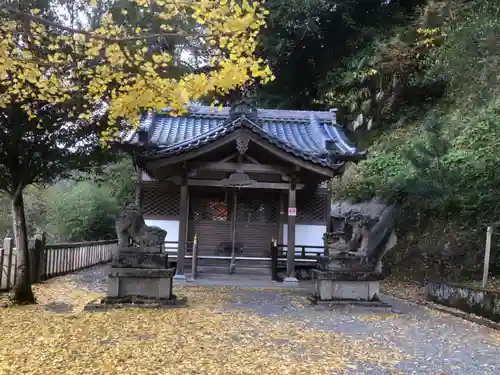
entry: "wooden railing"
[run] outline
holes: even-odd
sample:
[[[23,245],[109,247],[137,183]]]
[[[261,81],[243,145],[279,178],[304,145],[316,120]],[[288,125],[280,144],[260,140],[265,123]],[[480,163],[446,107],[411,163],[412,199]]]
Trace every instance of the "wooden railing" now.
[[[29,247],[29,262],[30,278],[32,283],[39,282],[55,276],[61,275],[108,262],[112,259],[112,255],[117,245],[117,240],[99,241],[45,245],[42,238],[30,240]],[[8,291],[16,281],[17,253],[15,248],[13,239],[6,238],[0,251],[0,291]]]
[[[170,254],[176,254],[178,249],[178,241],[165,241],[164,244],[164,251]],[[185,255],[190,254],[192,253],[193,245],[194,241],[187,241],[186,244],[186,248]]]
[[[271,243],[270,256],[256,257],[236,256],[235,261],[248,261],[259,262],[263,264],[270,264],[274,281],[277,280],[278,269],[286,269],[287,245]],[[296,265],[300,267],[315,267],[320,256],[325,254],[324,246],[300,245],[295,245],[295,257]],[[188,242],[186,246],[185,259],[191,261],[191,269],[192,277],[196,279],[198,260],[222,260],[227,261],[231,260],[231,256],[211,255],[201,255],[198,253],[199,247],[198,241],[194,242]],[[174,241],[165,241],[164,251],[169,254],[169,260],[177,262],[178,242]]]
[[[324,246],[300,245],[295,245],[295,259],[300,260],[317,260],[319,255],[324,255]],[[178,247],[178,241],[165,241],[164,251],[170,255],[175,256],[177,255]],[[287,249],[287,245],[277,244],[276,246],[278,250],[278,256],[279,260],[286,260]],[[198,258],[203,259],[230,259],[231,255],[198,255]],[[185,259],[191,259],[192,257],[194,241],[187,241],[186,246]],[[269,261],[271,257],[250,257],[238,255],[235,259],[242,259],[246,260],[250,259]]]
[[[271,268],[272,280],[277,281],[282,281],[278,276],[278,271],[285,268],[287,257],[287,245],[277,244],[272,241],[270,245],[271,259]],[[306,267],[309,267],[316,264],[320,256],[325,254],[324,246],[296,245],[295,248],[295,260],[298,261],[311,263]],[[297,249],[301,249],[298,252]]]
[[[324,255],[324,246],[300,245],[295,245],[295,259],[317,259],[319,255]],[[287,257],[287,245],[278,244],[276,245],[278,253],[278,259]]]

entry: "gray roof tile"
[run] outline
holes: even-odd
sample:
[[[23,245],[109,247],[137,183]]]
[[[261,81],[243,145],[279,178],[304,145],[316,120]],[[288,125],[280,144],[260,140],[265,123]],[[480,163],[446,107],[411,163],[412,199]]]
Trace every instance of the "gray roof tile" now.
[[[280,148],[299,157],[324,166],[330,165],[327,155],[328,151],[325,146],[325,141],[331,140],[337,149],[333,151],[337,159],[356,158],[362,158],[365,154],[351,144],[341,129],[336,125],[335,112],[274,110],[264,109],[257,109],[258,119],[255,123],[251,121],[229,121],[229,108],[211,110],[208,106],[191,107],[186,115],[173,118],[166,113],[147,113],[142,117],[140,127],[149,133],[149,143],[156,146],[155,156],[166,156],[179,153],[199,147],[212,141],[241,127],[247,127]],[[124,143],[137,144],[138,140],[137,131],[133,131],[124,136]]]

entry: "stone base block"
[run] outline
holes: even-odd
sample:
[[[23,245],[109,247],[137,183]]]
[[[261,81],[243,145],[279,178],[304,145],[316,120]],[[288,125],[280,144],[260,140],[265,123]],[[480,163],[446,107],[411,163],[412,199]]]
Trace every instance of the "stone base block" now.
[[[354,301],[378,301],[379,289],[379,281],[345,281],[322,279],[315,279],[313,285],[313,297],[320,301],[333,301],[337,300]]]
[[[132,268],[116,268],[112,267],[110,271],[109,277],[115,277],[150,278],[172,278],[174,275],[175,268],[161,269],[154,269]]]
[[[320,300],[314,297],[310,297],[308,300],[311,305],[315,305],[324,306],[329,308],[334,306],[338,307],[347,306],[358,306],[372,308],[383,308],[390,309],[392,306],[386,302],[378,300],[371,300],[373,301],[364,300]]]
[[[174,294],[171,299],[156,299],[132,297],[122,298],[105,297],[100,301],[95,301],[86,305],[83,311],[92,312],[105,312],[109,310],[124,308],[156,309],[164,309],[184,307],[187,305],[187,299],[183,297],[178,299]]]
[[[131,251],[121,251],[112,262],[112,268],[140,268],[159,269],[163,269],[167,268],[168,264],[168,254],[164,253],[151,253]]]
[[[108,277],[108,289],[107,298],[146,298],[160,300],[172,300],[172,280],[174,269],[159,269],[161,270],[147,269],[117,268],[119,269],[112,269]]]
[[[376,273],[370,268],[361,268],[343,269],[341,268],[336,270],[320,269],[312,269],[312,276],[313,280],[322,279],[330,280],[347,281],[377,281],[382,280],[385,278],[383,274]]]
[[[126,252],[147,253],[162,253],[162,247],[161,245],[159,246],[146,246],[142,247],[132,246],[123,246],[117,249],[117,253]]]
[[[187,279],[185,275],[183,274],[177,274],[176,275],[175,274],[173,278],[176,282],[183,283],[187,283]]]
[[[295,277],[286,277],[283,279],[283,283],[290,286],[298,286],[299,284],[298,279]]]

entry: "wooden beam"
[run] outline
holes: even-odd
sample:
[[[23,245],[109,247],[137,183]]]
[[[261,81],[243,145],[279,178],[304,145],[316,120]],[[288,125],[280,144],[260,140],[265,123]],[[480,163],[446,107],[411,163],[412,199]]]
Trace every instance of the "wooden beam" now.
[[[251,185],[247,186],[242,186],[241,188],[267,189],[279,189],[288,190],[291,184],[285,183],[263,182],[256,182]],[[188,179],[188,186],[195,186],[218,187],[223,187],[220,182],[221,181],[215,180],[206,180]],[[296,189],[298,190],[304,188],[304,184],[296,184]]]
[[[219,162],[227,162],[232,159],[237,157],[238,153],[234,153],[220,160]]]
[[[209,162],[205,163],[190,163],[188,167],[193,168],[214,171],[234,172],[237,171],[239,166],[243,172],[256,173],[273,173],[278,174],[287,173],[291,172],[287,168],[277,165],[254,164],[248,163],[242,163],[238,165],[237,163],[223,162]]]
[[[255,164],[261,164],[261,163],[252,157],[246,154],[245,153],[244,158],[251,162]]]

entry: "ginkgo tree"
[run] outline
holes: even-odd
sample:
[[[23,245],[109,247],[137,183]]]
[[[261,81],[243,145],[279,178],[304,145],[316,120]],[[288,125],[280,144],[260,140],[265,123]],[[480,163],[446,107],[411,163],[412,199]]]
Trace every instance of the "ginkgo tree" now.
[[[78,4],[78,10],[94,8],[93,21],[88,27],[83,27],[77,11],[76,22],[65,22],[54,16],[63,0],[21,1],[0,0],[0,113],[2,120],[5,157],[0,160],[5,171],[1,189],[11,197],[18,258],[18,282],[13,291],[16,302],[34,302],[28,276],[26,229],[22,193],[25,187],[36,181],[48,182],[71,168],[85,169],[80,160],[91,155],[78,140],[92,138],[92,132],[99,132],[98,142],[105,146],[117,138],[125,123],[137,126],[141,112],[149,109],[156,110],[170,107],[172,115],[182,113],[190,102],[215,94],[220,96],[257,79],[263,83],[273,79],[270,69],[255,53],[258,31],[264,26],[266,13],[262,0],[107,0],[108,7],[97,1],[74,0],[67,3]],[[179,49],[187,45],[202,64],[202,69],[186,64],[180,69]],[[133,22],[127,14],[133,11],[144,22]],[[16,143],[12,152],[8,151],[9,140]],[[72,154],[60,144],[72,145]],[[40,9],[33,7],[33,3],[44,3]],[[82,134],[83,139],[72,135],[72,131]]]
[[[97,29],[76,28],[44,18],[38,9],[32,9],[29,13],[16,8],[10,1],[0,0],[0,83],[3,87],[0,97],[0,107],[5,107],[14,101],[34,98],[52,103],[60,103],[68,100],[82,88],[77,84],[68,84],[67,75],[81,76],[88,92],[86,99],[91,103],[105,101],[109,106],[109,125],[101,136],[104,144],[117,137],[117,122],[123,120],[133,125],[138,123],[141,112],[147,109],[158,110],[167,107],[172,109],[171,114],[182,113],[189,102],[197,100],[211,93],[222,94],[257,79],[264,83],[273,79],[273,75],[266,63],[255,55],[258,31],[265,25],[266,10],[261,0],[128,0],[143,13],[152,12],[161,22],[160,26],[161,32],[150,33],[150,30],[137,27],[132,30],[116,20],[112,12],[104,12],[100,17]],[[168,50],[150,47],[163,38],[181,40],[203,49],[204,63],[208,69],[188,72],[179,77],[172,77],[168,72],[175,60]],[[89,105],[87,112],[73,113],[76,118],[91,118],[93,105]],[[33,119],[37,116],[35,108],[27,105],[23,108]],[[89,0],[89,6],[97,6],[97,1]]]

